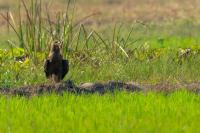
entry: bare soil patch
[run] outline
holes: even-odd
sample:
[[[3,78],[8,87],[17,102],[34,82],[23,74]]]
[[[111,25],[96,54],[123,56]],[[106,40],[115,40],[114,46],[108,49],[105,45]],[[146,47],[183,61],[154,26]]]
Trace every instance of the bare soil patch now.
[[[139,85],[133,82],[131,82],[109,81],[100,83],[82,83],[81,85],[77,86],[71,80],[67,80],[59,83],[53,84],[44,84],[33,86],[27,86],[16,88],[1,88],[0,90],[0,94],[5,95],[11,95],[28,96],[33,96],[50,93],[62,94],[65,92],[69,92],[77,94],[81,94],[96,93],[103,94],[107,92],[121,91],[134,92],[139,91],[146,92],[150,91],[163,92],[169,93],[178,90],[182,89],[186,89],[193,92],[198,93],[200,92],[200,83],[180,84],[161,83],[157,84],[151,84]]]

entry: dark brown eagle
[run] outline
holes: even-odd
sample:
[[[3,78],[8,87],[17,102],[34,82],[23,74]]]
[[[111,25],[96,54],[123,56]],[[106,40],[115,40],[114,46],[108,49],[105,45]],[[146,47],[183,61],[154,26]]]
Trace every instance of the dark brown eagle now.
[[[67,73],[69,69],[69,67],[68,60],[63,59],[62,54],[61,56],[60,49],[61,43],[58,41],[56,41],[52,44],[51,49],[48,57],[49,58],[45,60],[44,67],[44,71],[46,75],[46,77],[54,82],[59,82],[64,78]]]

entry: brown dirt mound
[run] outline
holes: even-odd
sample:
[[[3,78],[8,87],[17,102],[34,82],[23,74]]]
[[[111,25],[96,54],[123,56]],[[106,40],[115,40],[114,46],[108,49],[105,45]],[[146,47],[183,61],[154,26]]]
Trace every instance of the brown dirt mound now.
[[[137,83],[131,82],[109,81],[101,83],[83,83],[79,86],[76,86],[71,80],[67,80],[59,83],[53,84],[45,84],[33,86],[28,86],[17,88],[1,88],[0,90],[0,94],[7,95],[32,96],[39,95],[46,93],[54,93],[61,94],[65,92],[69,92],[77,94],[90,93],[98,93],[103,94],[106,92],[114,92],[115,90],[132,92],[139,91],[145,91],[143,92],[152,91],[156,91],[161,92],[159,91],[168,92],[172,92],[179,89],[185,89],[198,93],[200,92],[200,83],[194,83],[186,84],[180,85],[182,84],[177,84],[161,83],[152,85],[150,84],[146,84],[142,86],[135,84]]]
[[[159,83],[155,84],[148,84],[144,85],[145,90],[148,91],[154,91],[161,92],[159,91],[165,92],[167,93],[172,92],[183,89],[185,89],[192,92],[199,93],[200,93],[200,83],[181,83],[177,84],[165,83]]]

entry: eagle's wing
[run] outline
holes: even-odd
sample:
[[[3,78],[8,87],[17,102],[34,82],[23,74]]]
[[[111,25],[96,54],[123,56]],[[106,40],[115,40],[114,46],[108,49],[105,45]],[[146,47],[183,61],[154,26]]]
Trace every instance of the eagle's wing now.
[[[67,73],[69,69],[69,65],[68,60],[62,60],[62,80],[64,78]]]
[[[44,63],[44,71],[47,78],[50,76],[50,70],[49,72],[50,68],[50,62],[47,58]]]

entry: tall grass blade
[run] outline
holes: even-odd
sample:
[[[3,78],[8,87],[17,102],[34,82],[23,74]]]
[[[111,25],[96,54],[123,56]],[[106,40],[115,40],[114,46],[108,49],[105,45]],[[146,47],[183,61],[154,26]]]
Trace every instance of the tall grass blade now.
[[[94,33],[102,42],[106,48],[106,50],[110,50],[109,49],[108,45],[105,41],[101,36],[100,34],[99,36],[99,32],[98,34],[95,30]]]
[[[124,44],[124,48],[126,48],[128,42],[134,29],[132,26],[131,29],[126,39]]]
[[[124,54],[128,59],[129,57],[125,50],[116,42],[115,41],[116,47],[117,45]]]
[[[19,39],[20,37],[20,36],[16,29],[10,22],[11,21],[8,21],[6,16],[4,16],[1,12],[0,15],[1,15],[3,19],[7,21],[8,24],[9,22],[9,24],[13,30],[16,34]]]

